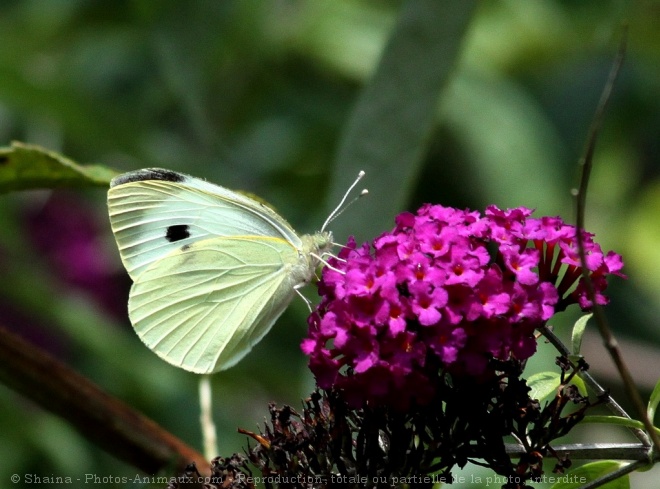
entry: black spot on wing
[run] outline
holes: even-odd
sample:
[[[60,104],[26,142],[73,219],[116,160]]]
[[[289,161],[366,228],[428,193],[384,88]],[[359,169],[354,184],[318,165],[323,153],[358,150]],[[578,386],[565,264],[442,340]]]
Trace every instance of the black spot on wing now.
[[[189,225],[173,225],[168,227],[165,235],[166,239],[170,242],[176,242],[190,237]]]
[[[111,187],[133,182],[151,180],[156,180],[172,182],[181,182],[185,181],[187,177],[185,175],[169,170],[157,168],[149,168],[123,174],[116,177],[111,181]]]
[[[0,157],[0,165],[3,165],[9,163],[9,158],[7,155],[3,155],[1,156]]]

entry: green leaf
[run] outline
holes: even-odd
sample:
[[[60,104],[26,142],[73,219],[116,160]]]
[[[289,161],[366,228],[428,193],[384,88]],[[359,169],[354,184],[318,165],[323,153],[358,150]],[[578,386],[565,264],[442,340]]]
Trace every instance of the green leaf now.
[[[581,487],[587,483],[606,475],[626,465],[622,463],[613,461],[598,461],[583,465],[562,475],[551,476],[560,480],[550,487],[553,489],[576,489]],[[609,482],[599,487],[603,489],[630,489],[629,475],[626,475]]]
[[[531,389],[529,394],[531,399],[536,399],[540,401],[556,393],[560,385],[560,374],[555,372],[548,371],[546,372],[541,372],[531,375],[527,380],[527,384]],[[580,393],[582,395],[586,396],[588,392],[585,384],[583,380],[576,376],[571,380],[570,384],[575,385]]]
[[[574,376],[571,381],[570,384],[575,385],[577,388],[580,394],[584,396],[588,396],[588,390],[585,383],[582,378],[578,376]]]
[[[656,384],[648,402],[647,414],[650,421],[654,424],[654,420],[657,407],[660,402],[660,379]]]
[[[438,113],[438,101],[460,54],[461,43],[476,3],[472,0],[457,2],[439,2],[435,0],[405,1],[395,27],[372,78],[359,97],[342,137],[335,162],[334,176],[329,197],[332,204],[338,202],[359,170],[366,171],[365,185],[371,194],[350,210],[352,218],[336,221],[333,225],[334,234],[340,242],[349,234],[355,235],[357,242],[372,238],[394,225],[393,216],[404,210],[421,170]],[[355,229],[355,222],[361,223],[359,229]]]
[[[620,416],[606,415],[588,415],[583,418],[582,422],[585,423],[611,424],[612,425],[624,426],[629,428],[644,429],[644,424],[640,421],[625,417]]]
[[[594,315],[590,313],[585,315],[581,317],[576,321],[572,331],[572,355],[579,355],[580,353],[582,339],[585,331],[588,320]]]
[[[551,395],[555,394],[560,384],[560,376],[557,372],[541,372],[534,374],[527,379],[527,384],[531,389],[529,396],[532,399],[536,399],[540,401]]]
[[[49,151],[38,146],[17,142],[13,142],[10,147],[0,148],[0,194],[12,191],[41,188],[56,188],[69,187],[78,188],[94,186],[108,186],[110,181],[116,172],[105,167],[97,165],[80,165],[65,157],[55,152]]]
[[[595,423],[616,425],[634,429],[645,430],[644,424],[640,421],[624,417],[604,415],[591,415],[589,416],[585,416],[581,422],[584,423],[597,424]],[[660,428],[654,427],[655,432],[660,436]]]

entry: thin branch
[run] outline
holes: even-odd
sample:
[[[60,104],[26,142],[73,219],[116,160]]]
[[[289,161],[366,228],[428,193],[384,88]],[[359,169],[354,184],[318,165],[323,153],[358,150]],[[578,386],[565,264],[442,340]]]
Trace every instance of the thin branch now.
[[[629,415],[591,375],[588,371],[580,371],[578,374],[584,381],[588,388],[597,396],[606,398],[606,405],[613,413],[630,419]],[[571,352],[555,334],[546,325],[538,329],[543,335],[558,351],[563,356],[568,357]],[[646,446],[652,445],[645,431],[639,429],[629,428],[638,439]]]
[[[33,401],[43,408],[63,418],[85,437],[116,457],[150,474],[154,474],[162,469],[181,470],[194,461],[203,476],[210,471],[209,464],[201,454],[139,412],[103,391],[89,380],[55,358],[47,352],[27,342],[0,326],[0,381]]]
[[[623,443],[596,443],[594,444],[572,444],[553,446],[553,450],[557,456],[568,456],[573,460],[620,460],[633,461],[605,475],[580,486],[580,489],[594,489],[634,471],[649,464],[651,460],[650,451],[650,446],[637,443],[633,444]],[[506,444],[506,452],[515,457],[522,456],[526,451],[518,444]]]
[[[580,443],[578,444],[552,445],[552,449],[558,456],[568,456],[573,460],[618,460],[639,461],[648,464],[650,447],[639,443],[600,443],[586,444]],[[527,453],[523,447],[517,444],[506,444],[505,447],[507,454],[517,457]]]
[[[579,188],[575,194],[577,205],[577,215],[576,220],[578,248],[582,267],[582,275],[591,301],[593,305],[593,313],[605,346],[614,362],[623,381],[625,389],[648,433],[656,449],[660,450],[660,440],[647,416],[645,404],[636,386],[601,307],[597,304],[593,285],[589,277],[589,271],[586,265],[586,256],[584,246],[583,234],[585,222],[586,202],[587,191],[591,172],[593,165],[593,156],[598,135],[611,94],[613,86],[623,63],[626,49],[627,31],[624,31],[617,55],[602,94],[593,120],[589,131],[585,153],[581,159],[580,164],[582,170]]]

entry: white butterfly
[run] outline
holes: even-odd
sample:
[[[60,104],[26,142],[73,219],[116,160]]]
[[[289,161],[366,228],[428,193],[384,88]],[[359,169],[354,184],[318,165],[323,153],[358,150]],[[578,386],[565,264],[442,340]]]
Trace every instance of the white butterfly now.
[[[131,322],[142,341],[163,359],[176,366],[201,374],[216,372],[234,366],[265,335],[290,302],[297,289],[311,280],[322,255],[332,247],[332,234],[323,230],[313,235],[299,236],[283,218],[263,204],[240,194],[202,180],[168,170],[153,168],[126,173],[113,179],[108,195],[110,221],[123,263],[133,281],[128,305]]]

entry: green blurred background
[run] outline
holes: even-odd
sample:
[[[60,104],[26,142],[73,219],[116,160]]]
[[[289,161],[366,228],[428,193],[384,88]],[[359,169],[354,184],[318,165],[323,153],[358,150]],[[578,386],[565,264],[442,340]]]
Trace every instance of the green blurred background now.
[[[124,171],[155,165],[191,174],[231,188],[247,190],[267,200],[301,232],[316,231],[332,206],[330,182],[350,182],[362,165],[355,161],[349,175],[336,169],[337,151],[353,106],[374,71],[403,3],[395,0],[161,1],[4,0],[0,5],[0,145],[16,140],[42,145],[82,163],[100,163]],[[374,205],[395,200],[411,211],[424,202],[482,209],[487,205],[536,207],[538,215],[560,215],[573,223],[574,209],[569,190],[577,184],[576,163],[583,150],[587,131],[621,36],[623,21],[629,24],[628,52],[598,143],[587,213],[587,227],[606,250],[613,249],[624,255],[629,281],[613,280],[609,316],[646,394],[660,373],[660,286],[660,141],[660,3],[656,1],[517,1],[481,2],[474,13],[457,60],[428,59],[428,63],[451,62],[456,68],[438,100],[436,124],[419,165],[411,170],[413,185],[401,185],[385,171],[371,170],[364,181]],[[32,191],[0,196],[0,320],[3,325],[44,347],[109,392],[138,409],[193,446],[202,447],[198,425],[197,377],[165,364],[141,344],[126,318],[126,300],[130,283],[121,266],[107,220],[104,190],[78,191]],[[235,427],[253,430],[266,417],[268,401],[298,405],[314,386],[298,344],[305,334],[305,305],[296,299],[269,335],[241,364],[214,377],[215,413],[223,456],[241,451],[246,442]],[[92,446],[66,423],[0,385],[0,486],[14,473],[132,475],[137,471]],[[359,212],[360,202],[337,221],[340,243],[350,231],[364,241],[387,228],[373,229],[371,221],[392,222],[394,215],[371,219]],[[617,382],[597,338],[591,337],[591,363],[597,376],[618,393]],[[573,316],[552,322],[563,332]],[[610,435],[590,432],[605,442]],[[552,361],[550,351],[539,362]]]

